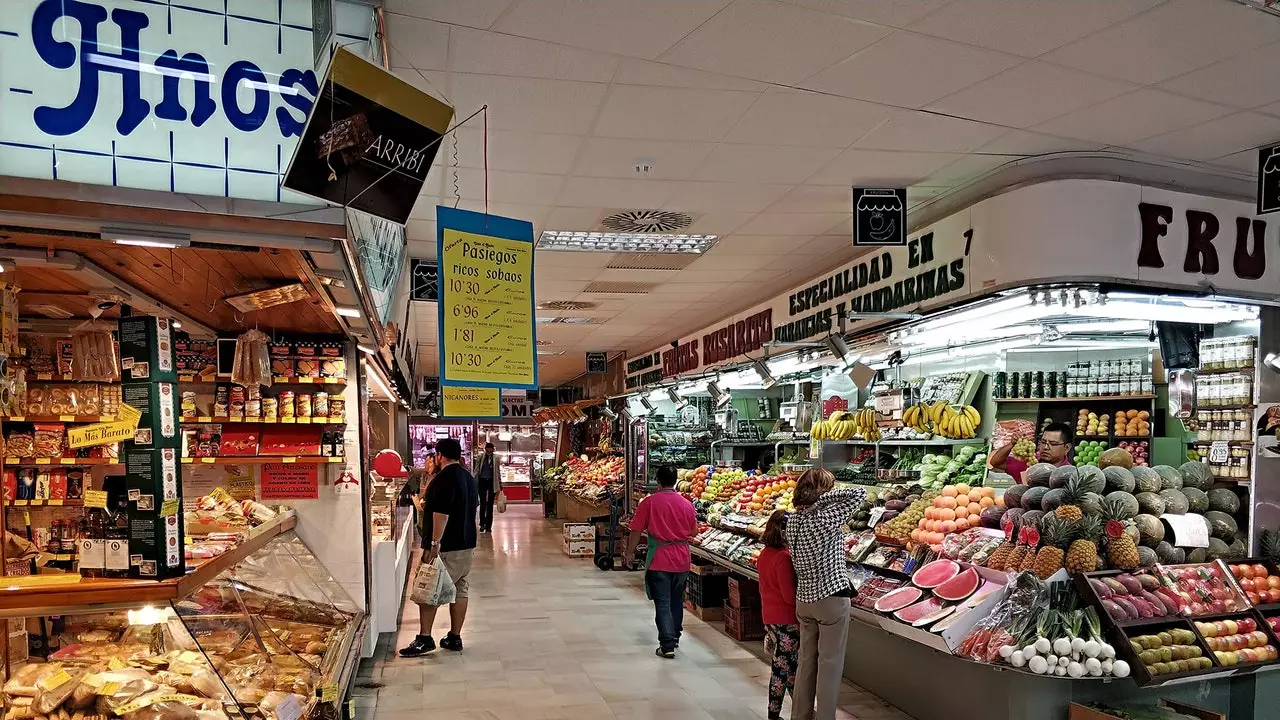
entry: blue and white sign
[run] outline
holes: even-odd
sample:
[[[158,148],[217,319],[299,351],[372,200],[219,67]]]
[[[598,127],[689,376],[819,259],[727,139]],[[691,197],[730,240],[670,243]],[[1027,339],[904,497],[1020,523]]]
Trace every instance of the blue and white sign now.
[[[319,87],[314,62],[311,0],[3,0],[0,4],[0,174],[225,197],[316,204],[315,200],[280,189],[280,180],[302,132]],[[368,6],[336,1],[333,18],[338,41],[367,56],[373,16]]]

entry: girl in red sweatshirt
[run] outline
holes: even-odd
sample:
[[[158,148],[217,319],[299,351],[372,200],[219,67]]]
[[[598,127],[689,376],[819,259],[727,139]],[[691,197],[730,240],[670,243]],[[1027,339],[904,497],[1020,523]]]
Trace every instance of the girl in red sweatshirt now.
[[[774,651],[769,692],[768,717],[772,720],[780,719],[785,692],[794,690],[794,678],[797,668],[800,639],[796,610],[796,577],[784,534],[787,518],[786,511],[778,510],[773,513],[766,524],[762,539],[765,547],[757,558],[757,567],[762,605],[762,617],[767,632],[774,644]]]

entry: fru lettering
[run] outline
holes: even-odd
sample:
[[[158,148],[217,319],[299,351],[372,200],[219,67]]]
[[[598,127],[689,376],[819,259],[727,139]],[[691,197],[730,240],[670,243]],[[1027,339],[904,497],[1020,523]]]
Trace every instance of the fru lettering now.
[[[1192,274],[1216,275],[1222,270],[1216,240],[1222,230],[1221,224],[1217,216],[1207,211],[1187,209],[1184,216],[1186,225],[1186,245],[1183,257],[1183,271]],[[1236,217],[1234,225],[1234,246],[1231,261],[1232,272],[1240,280],[1255,280],[1261,278],[1266,271],[1266,220],[1246,217]],[[1160,238],[1167,236],[1175,217],[1174,209],[1170,206],[1139,202],[1140,242],[1137,262],[1139,267],[1164,268],[1165,264],[1160,247]]]
[[[759,313],[703,336],[703,362],[708,365],[722,362],[759,349],[771,338],[772,320],[772,309],[767,309]]]
[[[663,366],[662,371],[663,377],[669,378],[698,369],[700,365],[697,340],[693,340],[688,343],[663,352]]]

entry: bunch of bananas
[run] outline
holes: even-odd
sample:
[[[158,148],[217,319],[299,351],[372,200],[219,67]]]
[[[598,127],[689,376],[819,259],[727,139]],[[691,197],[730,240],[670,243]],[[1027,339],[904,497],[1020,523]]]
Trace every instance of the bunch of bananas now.
[[[924,434],[933,432],[931,421],[932,405],[923,402],[907,408],[903,414],[903,422],[905,426],[919,433]]]
[[[852,413],[845,411],[835,411],[827,419],[816,421],[813,425],[810,432],[812,438],[819,440],[847,440],[859,435],[870,441],[877,441],[881,434],[875,422],[874,409],[863,409]]]
[[[942,402],[942,407],[934,424],[936,434],[955,439],[970,439],[976,437],[976,432],[981,423],[981,417],[977,410],[971,406],[963,406],[959,410]]]

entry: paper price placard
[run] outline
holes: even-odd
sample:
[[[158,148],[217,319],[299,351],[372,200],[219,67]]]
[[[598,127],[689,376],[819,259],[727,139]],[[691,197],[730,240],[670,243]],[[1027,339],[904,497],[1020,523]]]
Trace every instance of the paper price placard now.
[[[441,390],[442,400],[442,416],[446,418],[501,418],[501,390],[497,388],[482,388],[443,386]]]

